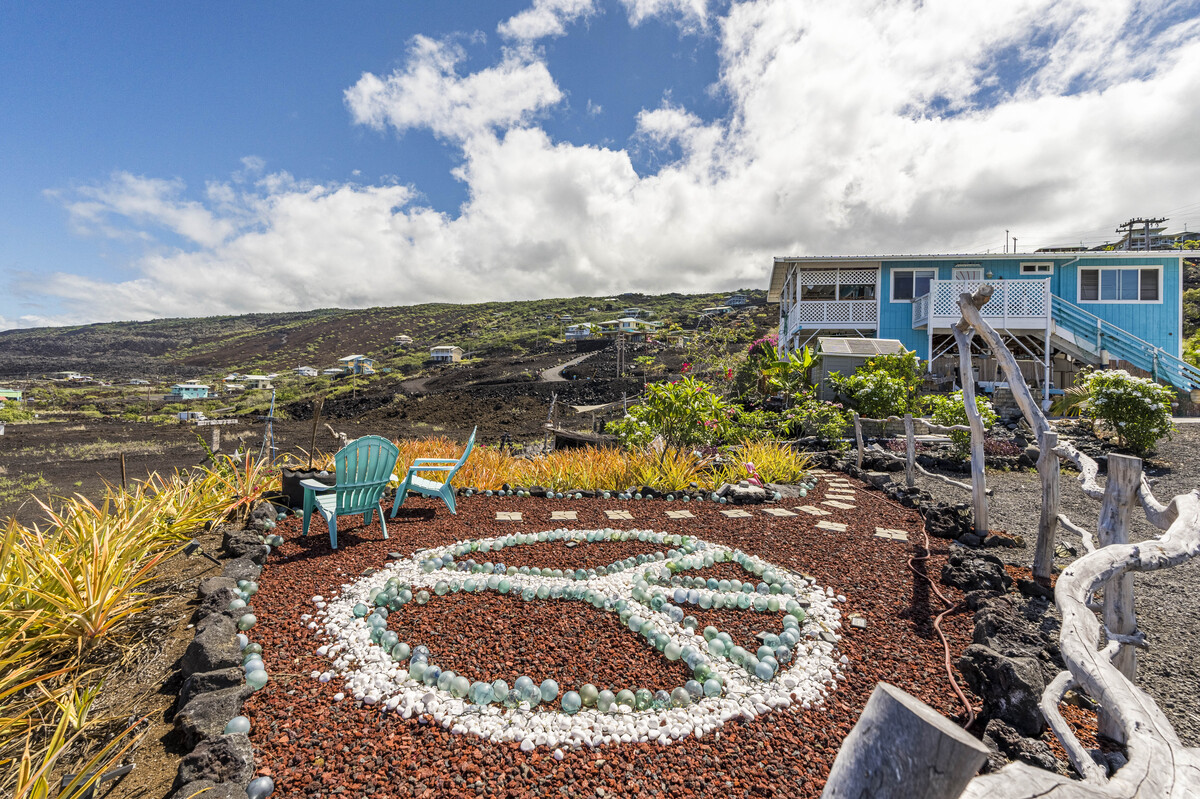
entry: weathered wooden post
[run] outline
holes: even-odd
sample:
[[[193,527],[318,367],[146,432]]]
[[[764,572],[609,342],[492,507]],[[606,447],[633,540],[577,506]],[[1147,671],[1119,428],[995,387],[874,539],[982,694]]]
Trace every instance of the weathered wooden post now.
[[[906,455],[905,470],[906,486],[912,489],[915,485],[915,437],[912,413],[906,413],[903,419],[906,437]]]
[[[211,448],[214,453],[219,452],[221,443],[221,425],[212,425],[212,444]]]
[[[1138,500],[1138,490],[1141,480],[1142,461],[1138,458],[1110,453],[1108,457],[1108,476],[1103,497],[1097,532],[1099,547],[1129,543],[1128,525],[1130,512]],[[1104,586],[1103,619],[1106,631],[1120,635],[1133,635],[1136,631],[1132,575],[1124,574],[1107,581]],[[1132,683],[1136,674],[1136,652],[1132,645],[1122,644],[1111,662]],[[1102,709],[1099,718],[1099,733],[1120,742],[1125,742],[1124,733]]]
[[[1048,430],[1042,433],[1040,441],[1040,451],[1037,466],[1042,488],[1042,505],[1032,571],[1036,580],[1049,580],[1052,572],[1055,549],[1055,537],[1059,507],[1060,485],[1060,460],[1053,450],[1058,444],[1058,434]]]
[[[957,799],[989,755],[985,745],[924,703],[894,686],[881,682],[875,688],[855,726],[844,740],[831,770],[821,799],[891,799]]]
[[[969,322],[964,317],[963,321],[951,329],[954,335],[959,353],[959,366],[962,377],[962,388],[964,407],[971,430],[970,441],[973,507],[974,513],[974,529],[976,536],[985,537],[989,530],[988,508],[986,496],[984,438],[985,433],[981,417],[975,399],[975,390],[971,360],[971,340],[974,334]]]
[[[861,469],[863,464],[864,445],[862,431],[862,427],[860,417],[856,411],[852,413],[856,445],[857,450],[856,461],[857,468]]]

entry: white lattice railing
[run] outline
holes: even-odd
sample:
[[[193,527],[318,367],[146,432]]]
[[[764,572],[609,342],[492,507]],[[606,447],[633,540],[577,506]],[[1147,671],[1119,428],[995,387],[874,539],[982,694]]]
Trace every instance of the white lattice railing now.
[[[991,299],[979,310],[985,319],[1002,327],[1018,327],[1041,328],[1050,322],[1051,305],[1050,278],[982,281],[931,280],[930,293],[913,301],[913,325],[924,324],[947,327],[961,318],[957,302],[962,293],[971,294],[984,284],[990,284],[994,290]],[[919,312],[918,307],[924,301],[928,307]]]
[[[916,328],[927,324],[929,320],[930,294],[920,296],[914,300],[912,306],[912,326]]]
[[[788,324],[794,329],[798,327],[840,327],[853,328],[874,326],[877,321],[877,305],[875,300],[832,300],[830,301],[800,301],[795,304],[788,315]]]

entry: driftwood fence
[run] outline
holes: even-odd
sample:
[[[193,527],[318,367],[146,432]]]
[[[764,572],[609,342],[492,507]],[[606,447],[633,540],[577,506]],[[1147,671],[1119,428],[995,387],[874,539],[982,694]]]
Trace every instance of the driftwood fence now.
[[[954,330],[961,357],[966,358],[973,335],[983,338],[999,361],[1015,397],[1042,446],[1038,466],[1044,495],[1033,572],[1048,578],[1052,565],[1055,533],[1058,523],[1082,536],[1086,553],[1062,571],[1055,587],[1055,602],[1063,617],[1059,644],[1067,668],[1045,689],[1040,705],[1047,724],[1061,743],[1080,779],[1072,779],[1016,762],[993,774],[974,776],[988,754],[984,746],[923,703],[881,682],[840,750],[822,797],[927,797],[931,799],[1033,799],[1037,797],[1178,798],[1200,796],[1200,749],[1183,746],[1168,720],[1152,699],[1136,686],[1136,649],[1149,646],[1137,626],[1133,603],[1132,573],[1170,568],[1200,554],[1200,490],[1177,496],[1165,505],[1155,498],[1136,458],[1110,454],[1106,484],[1098,483],[1098,464],[1066,442],[1061,442],[1026,385],[1009,350],[978,312],[992,294],[988,286],[958,299],[963,318]],[[1084,690],[1100,706],[1100,733],[1125,744],[1129,761],[1110,778],[1074,735],[1057,708],[1066,691],[1076,688]],[[1100,503],[1095,536],[1058,512],[1060,458],[1079,468],[1082,491]],[[1137,544],[1129,544],[1128,527],[1131,514],[1140,508],[1151,525],[1163,531],[1160,537]],[[982,473],[982,425],[972,419],[973,470]],[[972,480],[978,525],[981,498],[986,520],[983,480]],[[964,385],[964,401],[970,418],[975,399]],[[971,374],[968,363],[961,374]]]

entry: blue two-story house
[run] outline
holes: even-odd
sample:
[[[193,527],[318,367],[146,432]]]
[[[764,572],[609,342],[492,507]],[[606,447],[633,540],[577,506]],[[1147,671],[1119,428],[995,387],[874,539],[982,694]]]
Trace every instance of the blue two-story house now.
[[[995,291],[982,310],[983,317],[1002,335],[1043,397],[1066,386],[1055,386],[1055,359],[1102,366],[1128,364],[1184,391],[1200,387],[1200,371],[1181,361],[1183,251],[1083,251],[958,255],[776,257],[767,300],[779,303],[779,352],[797,350],[820,335],[846,334],[899,340],[934,367],[951,362],[957,355],[950,327],[960,321],[957,298],[987,282]]]

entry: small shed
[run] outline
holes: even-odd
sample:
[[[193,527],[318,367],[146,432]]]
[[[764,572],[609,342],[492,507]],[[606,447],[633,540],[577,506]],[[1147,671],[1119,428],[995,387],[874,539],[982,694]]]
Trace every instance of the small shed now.
[[[850,337],[819,337],[817,351],[819,359],[812,373],[813,384],[817,387],[817,399],[832,401],[836,397],[826,378],[830,372],[838,372],[845,376],[853,373],[869,359],[881,355],[902,354],[907,351],[899,340]]]

